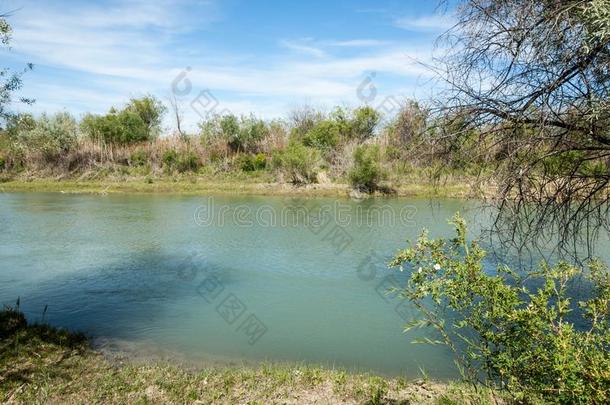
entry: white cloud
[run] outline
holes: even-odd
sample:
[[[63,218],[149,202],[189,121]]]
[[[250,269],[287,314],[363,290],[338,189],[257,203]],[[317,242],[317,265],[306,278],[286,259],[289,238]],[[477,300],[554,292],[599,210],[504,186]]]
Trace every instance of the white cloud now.
[[[315,47],[296,42],[287,40],[282,40],[279,44],[283,47],[297,52],[303,54],[317,58],[321,58],[326,56],[326,53],[320,49]]]
[[[385,41],[369,39],[353,39],[355,40],[334,41],[330,41],[325,44],[336,47],[373,47],[384,46],[392,43],[389,41]]]
[[[385,74],[410,80],[430,74],[413,60],[427,61],[427,49],[374,39],[316,40],[311,38],[279,41],[279,54],[227,54],[211,56],[204,41],[198,42],[196,48],[190,50],[176,38],[195,27],[200,28],[220,18],[214,1],[180,2],[131,0],[106,7],[91,4],[66,8],[42,4],[23,8],[12,21],[15,29],[13,48],[23,56],[23,61],[31,61],[47,70],[62,71],[64,77],[73,73],[75,80],[61,80],[34,72],[26,82],[26,90],[37,98],[36,111],[68,108],[80,112],[87,111],[104,112],[112,105],[119,105],[138,94],[153,93],[163,100],[167,96],[172,80],[187,66],[193,67],[187,78],[192,82],[193,90],[183,101],[187,104],[202,90],[210,88],[223,107],[239,114],[253,112],[268,117],[281,115],[291,105],[312,101],[328,105],[356,101],[356,89],[367,72],[375,71],[380,78]],[[199,118],[191,112],[184,118],[195,121]]]
[[[451,28],[456,23],[452,16],[444,14],[435,14],[433,15],[429,15],[417,17],[408,16],[396,19],[393,24],[399,28],[412,31],[437,32],[445,31]]]

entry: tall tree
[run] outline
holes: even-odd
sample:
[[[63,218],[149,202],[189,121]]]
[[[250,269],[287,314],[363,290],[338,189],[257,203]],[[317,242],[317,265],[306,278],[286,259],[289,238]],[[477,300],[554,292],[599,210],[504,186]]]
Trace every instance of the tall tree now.
[[[610,0],[465,0],[458,5],[457,24],[442,36],[442,40],[449,50],[438,62],[437,68],[449,85],[444,112],[460,121],[460,129],[454,133],[457,137],[475,127],[483,138],[477,145],[482,153],[490,155],[490,149],[500,164],[495,174],[499,190],[497,201],[500,211],[497,223],[510,238],[531,241],[530,236],[559,235],[561,242],[574,241],[584,228],[589,237],[602,228],[609,230],[610,188]]]

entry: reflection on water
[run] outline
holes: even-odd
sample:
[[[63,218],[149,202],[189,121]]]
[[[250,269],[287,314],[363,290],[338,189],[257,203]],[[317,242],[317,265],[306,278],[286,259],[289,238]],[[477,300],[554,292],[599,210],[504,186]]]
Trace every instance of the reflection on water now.
[[[386,294],[388,288],[403,284],[408,274],[388,269],[386,264],[397,250],[404,247],[407,239],[414,240],[422,228],[428,228],[432,236],[452,235],[446,220],[456,211],[465,212],[475,233],[487,222],[474,203],[453,200],[397,199],[336,202],[328,199],[295,200],[286,198],[256,197],[106,196],[33,194],[0,194],[0,302],[11,305],[20,296],[23,308],[31,319],[39,319],[46,303],[49,307],[46,317],[52,324],[84,331],[108,348],[127,348],[152,354],[171,353],[190,361],[253,362],[262,360],[301,361],[390,374],[416,375],[423,369],[436,379],[455,376],[450,355],[445,348],[410,344],[414,336],[402,334],[403,325],[413,314],[412,308],[398,297]],[[293,219],[282,223],[280,214],[288,207]]]

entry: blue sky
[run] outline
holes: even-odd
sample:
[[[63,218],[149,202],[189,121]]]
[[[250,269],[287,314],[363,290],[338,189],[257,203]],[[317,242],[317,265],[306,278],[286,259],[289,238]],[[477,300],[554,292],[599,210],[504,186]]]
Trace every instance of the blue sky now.
[[[36,68],[25,77],[24,95],[36,98],[37,103],[30,109],[37,113],[67,110],[78,116],[88,111],[102,113],[113,105],[120,106],[132,97],[150,93],[165,101],[172,93],[172,85],[177,77],[177,97],[188,126],[193,126],[199,120],[198,111],[230,111],[237,114],[253,113],[266,118],[283,117],[292,109],[305,104],[328,109],[335,105],[382,104],[389,96],[398,99],[430,96],[430,73],[418,63],[429,62],[433,51],[435,38],[451,25],[451,15],[437,10],[437,2],[413,1],[330,1],[180,0],[176,1],[110,0],[96,2],[0,0],[0,10],[14,10],[9,20],[14,29],[12,50],[2,52],[3,63],[16,68],[27,62],[33,62]],[[374,84],[375,92],[371,93],[369,84]]]

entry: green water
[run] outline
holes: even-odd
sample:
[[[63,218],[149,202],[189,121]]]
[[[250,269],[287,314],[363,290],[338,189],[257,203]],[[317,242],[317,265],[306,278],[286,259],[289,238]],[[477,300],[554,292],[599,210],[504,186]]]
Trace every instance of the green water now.
[[[446,220],[457,210],[465,212],[475,230],[487,223],[473,203],[455,200],[399,199],[361,201],[321,199],[299,200],[277,197],[196,197],[133,195],[101,196],[26,193],[0,194],[0,303],[11,304],[20,296],[23,310],[34,320],[41,319],[44,306],[49,304],[44,320],[58,326],[83,330],[105,348],[128,348],[149,354],[171,355],[197,363],[218,362],[296,361],[386,374],[416,376],[422,369],[435,378],[455,377],[450,355],[445,348],[411,344],[414,335],[404,335],[402,326],[413,314],[411,308],[397,297],[385,294],[390,285],[403,282],[408,275],[386,268],[387,261],[425,226],[433,236],[450,236],[452,231]]]

